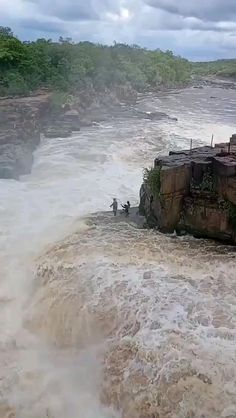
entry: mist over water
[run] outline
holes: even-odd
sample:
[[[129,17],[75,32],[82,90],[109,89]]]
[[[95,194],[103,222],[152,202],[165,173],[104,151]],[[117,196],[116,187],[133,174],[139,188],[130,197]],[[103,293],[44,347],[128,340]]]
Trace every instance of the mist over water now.
[[[233,249],[208,241],[196,240],[191,237],[179,238],[141,230],[120,220],[114,223],[112,215],[90,215],[108,209],[113,197],[123,202],[129,199],[132,205],[137,205],[143,167],[150,166],[156,156],[175,148],[188,148],[192,137],[194,146],[209,144],[213,133],[216,142],[224,142],[234,133],[236,110],[235,91],[207,88],[203,90],[189,89],[156,97],[151,94],[140,96],[136,109],[144,111],[162,111],[179,120],[152,121],[133,116],[113,118],[97,126],[87,128],[67,139],[43,139],[36,153],[32,174],[22,177],[20,182],[9,180],[0,180],[0,260],[1,264],[0,289],[0,418],[66,418],[113,418],[122,414],[125,418],[150,417],[158,410],[161,417],[228,417],[236,415],[235,393],[236,377],[235,359],[236,317],[235,253]]]

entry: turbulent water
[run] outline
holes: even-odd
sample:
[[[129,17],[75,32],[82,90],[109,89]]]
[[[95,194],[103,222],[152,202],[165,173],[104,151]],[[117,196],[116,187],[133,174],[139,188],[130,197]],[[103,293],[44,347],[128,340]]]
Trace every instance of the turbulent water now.
[[[115,222],[111,214],[91,215],[108,209],[113,197],[117,197],[121,203],[128,199],[137,206],[143,167],[151,165],[154,158],[172,148],[188,148],[192,138],[193,145],[210,144],[212,133],[216,142],[225,142],[234,131],[236,114],[236,91],[207,88],[202,90],[189,89],[156,97],[151,94],[140,97],[136,109],[148,112],[159,110],[179,119],[155,121],[130,116],[114,117],[98,126],[87,128],[68,139],[44,139],[36,153],[32,173],[19,181],[1,180],[0,187],[0,257],[1,265],[0,288],[0,418],[111,418],[115,417],[136,418],[174,417],[179,418],[227,418],[236,416],[236,288],[235,255],[233,248],[189,237],[179,238],[140,229],[119,217]]]

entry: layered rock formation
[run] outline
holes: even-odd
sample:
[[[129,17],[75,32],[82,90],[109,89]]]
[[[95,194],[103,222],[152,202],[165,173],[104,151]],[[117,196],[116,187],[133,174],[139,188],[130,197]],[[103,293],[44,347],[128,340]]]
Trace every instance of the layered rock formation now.
[[[18,179],[19,175],[26,174],[30,172],[33,160],[33,152],[39,143],[40,141],[40,137],[41,125],[46,114],[47,114],[49,103],[49,94],[42,94],[34,97],[7,99],[0,100],[0,178],[11,178]]]
[[[116,88],[114,91],[97,92],[93,89],[88,89],[80,92],[75,96],[70,97],[69,104],[53,106],[51,99],[53,94],[43,90],[34,96],[15,98],[4,98],[0,99],[0,178],[9,178],[18,179],[20,175],[26,174],[30,172],[33,161],[33,153],[40,141],[40,134],[43,133],[47,138],[69,137],[73,131],[79,131],[81,127],[91,125],[109,118],[119,113],[124,114],[122,103],[133,104],[137,98],[137,93],[128,86]]]
[[[200,237],[209,237],[236,243],[236,135],[233,135],[229,143],[218,144],[213,148],[207,146],[194,149],[190,151],[170,152],[169,156],[155,159],[154,168],[147,172],[146,180],[140,189],[140,211],[146,216],[149,226],[156,227],[163,232],[171,232],[175,230],[180,233],[187,232]]]

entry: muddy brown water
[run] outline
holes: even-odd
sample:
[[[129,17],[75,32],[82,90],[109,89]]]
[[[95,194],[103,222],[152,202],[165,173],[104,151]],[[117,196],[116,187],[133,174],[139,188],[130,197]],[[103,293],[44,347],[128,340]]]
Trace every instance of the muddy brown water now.
[[[44,139],[36,152],[32,173],[19,181],[0,180],[0,259],[1,263],[0,290],[0,417],[37,418],[93,418],[184,417],[231,417],[236,415],[235,393],[236,383],[235,357],[236,353],[236,283],[235,250],[212,241],[166,235],[138,228],[133,222],[127,223],[122,215],[115,222],[111,213],[95,214],[107,210],[114,196],[120,203],[129,199],[133,206],[137,205],[143,167],[151,165],[155,157],[172,149],[188,148],[192,138],[195,146],[210,143],[212,133],[216,142],[226,141],[235,130],[236,106],[235,91],[208,87],[204,89],[189,89],[171,92],[157,96],[150,94],[140,97],[135,109],[144,112],[164,112],[179,121],[165,119],[153,121],[135,116],[135,112],[125,112],[91,128],[85,128],[70,138]]]

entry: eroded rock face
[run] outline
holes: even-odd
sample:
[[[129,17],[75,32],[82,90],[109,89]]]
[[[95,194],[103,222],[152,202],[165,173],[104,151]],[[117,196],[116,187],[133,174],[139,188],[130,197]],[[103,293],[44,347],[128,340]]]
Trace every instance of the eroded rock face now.
[[[217,203],[206,201],[203,199],[190,197],[185,199],[183,209],[182,219],[180,219],[178,227],[188,232],[192,233],[196,236],[202,237],[203,236],[211,238],[217,238],[223,241],[230,241],[235,238],[229,218],[228,211],[220,208],[219,204]]]
[[[19,175],[26,174],[30,172],[33,160],[33,152],[39,143],[40,139],[41,123],[43,118],[47,111],[49,95],[47,93],[33,97],[9,99],[0,100],[0,178],[13,178],[18,179]]]
[[[149,226],[158,228],[163,232],[190,232],[196,236],[216,238],[225,241],[236,242],[236,153],[235,136],[233,135],[229,144],[218,144],[215,148],[205,147],[196,148],[191,151],[171,152],[169,156],[157,158],[154,163],[154,168],[160,172],[160,188],[158,196],[153,192],[147,182],[142,185],[140,192],[140,211],[146,216]]]

